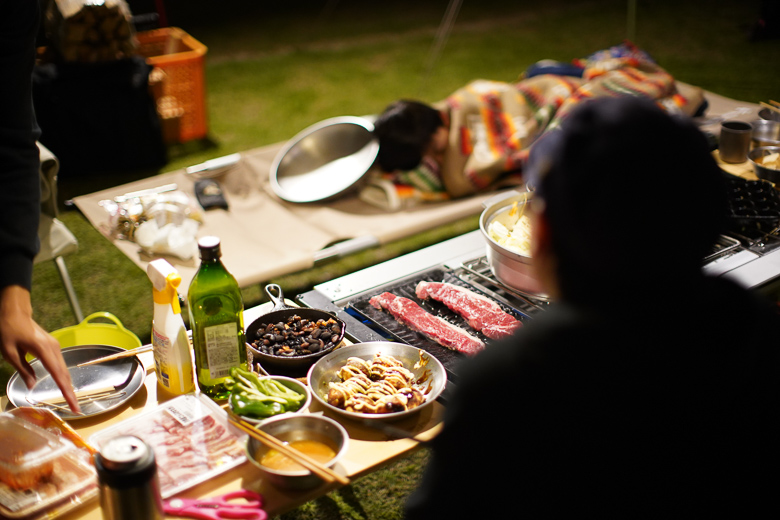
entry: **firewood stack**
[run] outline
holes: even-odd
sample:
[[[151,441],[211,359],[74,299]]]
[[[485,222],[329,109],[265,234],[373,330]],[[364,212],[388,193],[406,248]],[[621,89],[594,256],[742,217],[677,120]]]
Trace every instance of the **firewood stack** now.
[[[54,52],[65,62],[85,62],[90,63],[110,61],[120,59],[136,54],[136,44],[132,26],[130,9],[124,0],[50,0],[45,16],[45,27]]]

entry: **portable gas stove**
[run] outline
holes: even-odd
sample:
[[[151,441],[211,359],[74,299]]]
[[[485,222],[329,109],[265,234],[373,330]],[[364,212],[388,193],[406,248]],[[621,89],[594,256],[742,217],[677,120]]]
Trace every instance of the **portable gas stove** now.
[[[414,296],[414,288],[419,281],[443,281],[467,287],[488,296],[523,322],[545,310],[548,303],[514,291],[504,286],[492,275],[486,257],[486,246],[481,231],[477,230],[316,286],[310,291],[297,296],[300,305],[327,310],[336,314],[347,323],[347,338],[354,342],[379,341],[401,341],[428,351],[442,362],[451,379],[456,380],[455,365],[464,355],[445,348],[398,323],[388,314],[373,308],[368,302],[371,297],[386,291],[415,300],[425,309],[456,325],[469,329],[462,318],[437,302],[421,301]],[[704,271],[713,276],[724,276],[745,287],[764,292],[777,292],[780,285],[780,238],[760,230],[752,230],[751,235],[722,236],[705,261]]]

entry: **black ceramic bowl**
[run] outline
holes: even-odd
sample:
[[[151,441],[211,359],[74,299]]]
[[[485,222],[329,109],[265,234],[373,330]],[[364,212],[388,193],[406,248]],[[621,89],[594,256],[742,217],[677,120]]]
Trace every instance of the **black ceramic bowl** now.
[[[336,316],[324,310],[289,306],[284,303],[284,296],[280,287],[275,284],[270,284],[264,289],[274,304],[274,309],[254,320],[247,328],[245,332],[247,344],[254,361],[259,362],[267,372],[285,375],[304,375],[308,368],[323,356],[335,349],[343,340],[346,330],[346,324]],[[333,320],[338,328],[338,333],[333,335],[331,341],[318,351],[303,355],[292,355],[286,356],[276,355],[264,352],[253,343],[262,339],[267,324],[287,323],[288,319],[296,315],[311,322],[319,320]]]

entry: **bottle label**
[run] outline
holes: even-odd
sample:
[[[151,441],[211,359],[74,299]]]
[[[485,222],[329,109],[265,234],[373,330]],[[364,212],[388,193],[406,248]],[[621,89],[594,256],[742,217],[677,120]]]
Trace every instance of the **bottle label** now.
[[[239,366],[241,361],[238,346],[238,324],[234,322],[217,325],[204,328],[204,334],[208,363],[209,375],[211,379],[218,379],[228,376],[230,368]]]
[[[178,352],[170,339],[153,328],[152,338],[155,366],[158,381],[165,388],[175,394],[184,394],[194,390],[194,382],[191,358],[189,354],[189,345],[185,329],[182,327],[179,332],[178,343],[183,346]]]
[[[170,355],[170,342],[168,338],[162,335],[156,330],[152,330],[152,339],[155,367],[158,380],[163,387],[170,389],[170,375],[169,370],[171,366]]]

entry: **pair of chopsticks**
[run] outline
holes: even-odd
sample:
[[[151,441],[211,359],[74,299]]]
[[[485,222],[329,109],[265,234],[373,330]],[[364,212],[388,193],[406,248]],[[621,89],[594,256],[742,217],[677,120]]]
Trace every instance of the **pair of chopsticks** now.
[[[79,404],[91,401],[110,399],[124,396],[127,393],[112,386],[75,392]],[[41,404],[46,404],[54,406],[62,405],[66,402],[64,397],[57,398],[47,401],[40,401]]]
[[[128,350],[107,356],[99,358],[78,364],[77,367],[83,367],[123,358],[134,356],[138,354],[153,350],[152,344],[148,344],[134,349]]]
[[[274,449],[294,460],[319,477],[327,483],[337,482],[343,485],[348,485],[350,481],[347,477],[342,476],[296,449],[281,441],[275,437],[260,430],[254,428],[252,424],[245,421],[238,416],[228,411],[230,423],[265,445]]]

